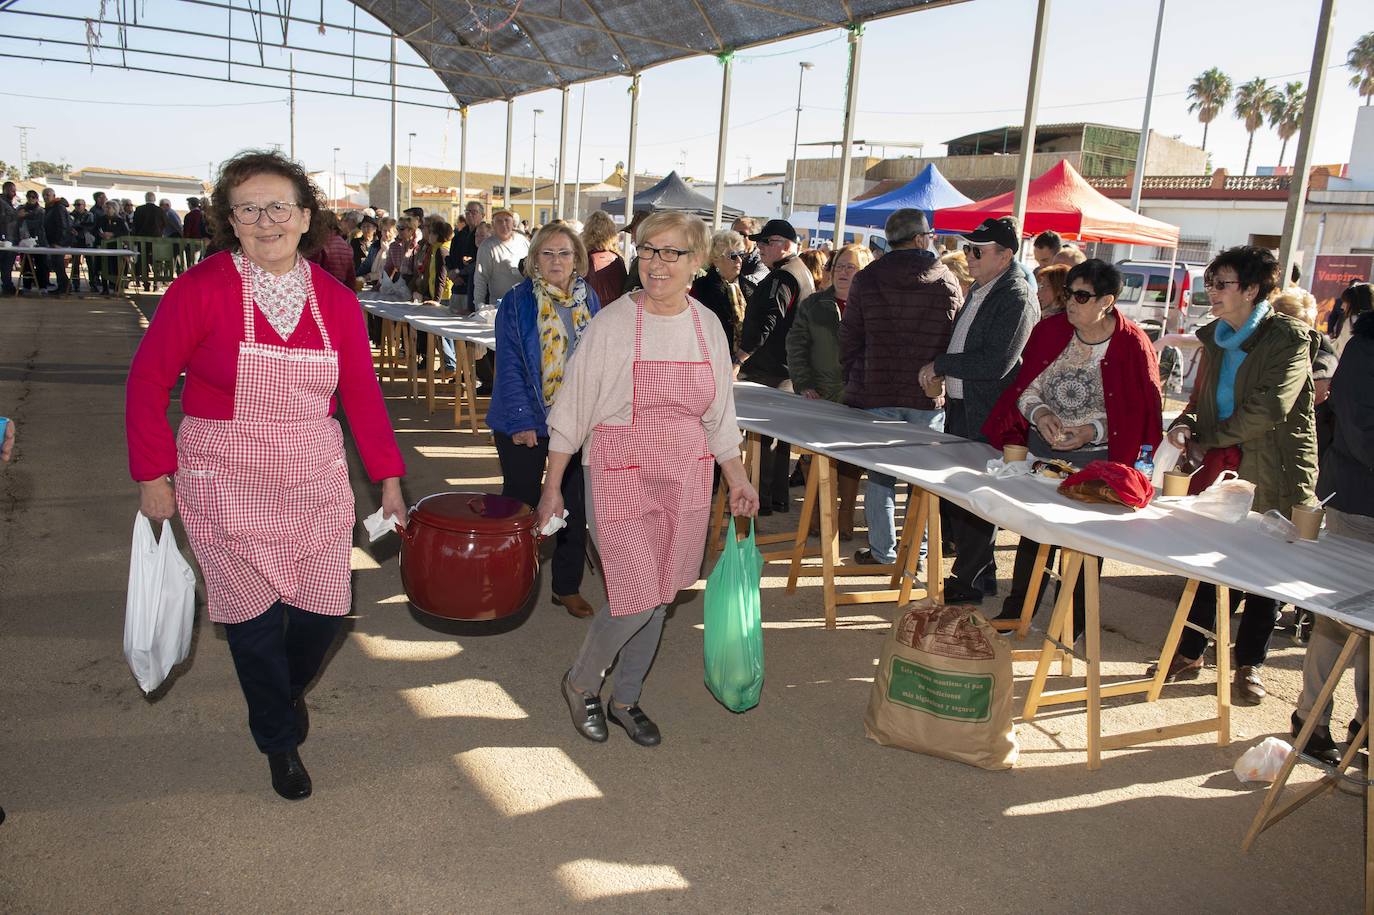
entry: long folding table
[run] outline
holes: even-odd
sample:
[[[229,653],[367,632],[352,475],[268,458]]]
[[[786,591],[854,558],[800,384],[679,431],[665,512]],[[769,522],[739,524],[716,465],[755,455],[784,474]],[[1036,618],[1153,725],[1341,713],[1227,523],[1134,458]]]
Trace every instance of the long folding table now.
[[[1142,510],[1072,501],[1058,493],[1055,482],[1032,476],[1000,477],[989,472],[988,463],[998,452],[984,444],[962,441],[825,402],[805,400],[758,384],[735,384],[738,423],[750,436],[768,435],[813,455],[813,470],[822,484],[830,477],[828,462],[843,461],[911,483],[918,506],[907,505],[908,526],[924,527],[929,539],[926,594],[941,596],[939,500],[947,500],[999,526],[1061,549],[1059,595],[1050,619],[1021,718],[1029,721],[1042,705],[1086,701],[1088,767],[1100,768],[1102,751],[1186,735],[1216,732],[1219,745],[1229,743],[1229,613],[1219,612],[1215,634],[1218,645],[1217,713],[1214,718],[1107,736],[1101,734],[1102,697],[1144,693],[1147,702],[1157,700],[1200,581],[1216,584],[1218,607],[1229,607],[1228,589],[1235,588],[1299,606],[1338,622],[1349,632],[1340,659],[1323,688],[1317,707],[1328,700],[1355,650],[1374,650],[1374,546],[1324,533],[1319,541],[1284,542],[1264,530],[1256,513],[1232,524],[1189,510],[1185,500],[1158,499]],[[1105,685],[1101,683],[1099,570],[1103,557],[1179,576],[1186,581],[1152,678]],[[1338,767],[1282,806],[1278,802],[1299,755],[1292,753],[1264,801],[1243,844],[1247,850],[1259,833],[1331,787],[1353,763],[1358,746],[1374,744],[1367,721]],[[1085,584],[1085,685],[1081,689],[1045,691],[1052,661],[1072,645],[1072,596],[1079,576]],[[821,513],[822,573],[828,594],[833,595],[835,536],[833,497],[822,492],[814,503]],[[1366,792],[1366,910],[1374,908],[1374,792]],[[1315,724],[1315,714],[1305,724],[1295,743],[1304,746]],[[910,553],[919,530],[907,530],[903,537]],[[827,625],[833,627],[835,604],[827,597]],[[903,602],[915,594],[908,581],[899,598]],[[794,576],[801,553],[793,555]],[[1373,683],[1368,706],[1374,708]]]

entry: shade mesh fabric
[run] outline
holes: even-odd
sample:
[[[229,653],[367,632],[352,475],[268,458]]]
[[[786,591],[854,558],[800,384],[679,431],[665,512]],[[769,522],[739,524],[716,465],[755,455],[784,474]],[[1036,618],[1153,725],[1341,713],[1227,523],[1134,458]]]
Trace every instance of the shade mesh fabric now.
[[[615,75],[629,75],[672,60],[739,49],[884,16],[945,5],[962,0],[783,0],[737,2],[733,0],[524,0],[516,11],[514,3],[453,0],[356,0],[356,4],[401,37],[434,71],[459,104],[473,104]]]

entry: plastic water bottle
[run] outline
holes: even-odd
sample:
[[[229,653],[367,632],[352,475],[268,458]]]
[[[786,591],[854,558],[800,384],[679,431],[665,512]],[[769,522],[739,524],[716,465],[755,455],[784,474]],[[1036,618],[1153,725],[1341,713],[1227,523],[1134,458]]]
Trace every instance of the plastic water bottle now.
[[[1152,454],[1153,446],[1146,444],[1141,447],[1140,454],[1133,467],[1140,472],[1148,479],[1153,479],[1154,465]]]

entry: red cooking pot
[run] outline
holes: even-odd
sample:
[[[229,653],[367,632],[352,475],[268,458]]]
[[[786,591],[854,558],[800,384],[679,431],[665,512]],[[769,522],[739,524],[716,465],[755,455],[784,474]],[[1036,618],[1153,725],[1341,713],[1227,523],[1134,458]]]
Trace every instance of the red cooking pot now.
[[[477,492],[450,492],[428,495],[411,508],[402,537],[400,560],[403,587],[411,603],[424,612],[447,619],[477,621],[495,620],[517,613],[529,598],[538,575],[538,543],[535,514],[527,504],[511,498]]]

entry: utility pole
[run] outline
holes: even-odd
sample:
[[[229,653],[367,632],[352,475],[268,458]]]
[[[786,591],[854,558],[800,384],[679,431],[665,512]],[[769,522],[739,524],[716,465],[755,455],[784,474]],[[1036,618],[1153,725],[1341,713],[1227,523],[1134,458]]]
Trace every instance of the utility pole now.
[[[787,203],[784,218],[791,219],[795,209],[796,185],[798,170],[797,161],[799,142],[800,118],[802,113],[803,83],[805,73],[814,67],[814,63],[806,61],[800,61],[799,67],[798,96],[795,121],[790,180],[787,186]]]
[[[294,53],[289,56],[289,65],[290,69],[289,78],[289,131],[290,157],[293,161],[296,155],[295,144],[295,102],[294,79]]]
[[[27,135],[28,131],[38,129],[32,126],[16,125],[16,127],[19,131],[20,141],[20,178],[27,178],[28,147],[27,140]]]
[[[531,213],[529,223],[532,228],[537,220],[537,118],[544,113],[543,109],[533,109],[532,130],[531,186]]]
[[[411,131],[408,135],[408,171],[407,194],[407,208],[411,208],[414,206],[413,199],[413,140],[417,134]]]
[[[578,146],[576,168],[576,176],[573,183],[574,187],[573,194],[573,212],[572,217],[574,221],[578,221],[580,217],[580,199],[581,165],[585,120],[586,98],[586,84],[582,86],[581,101],[581,111],[579,123]]]

